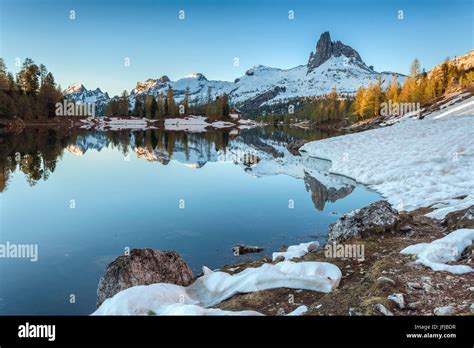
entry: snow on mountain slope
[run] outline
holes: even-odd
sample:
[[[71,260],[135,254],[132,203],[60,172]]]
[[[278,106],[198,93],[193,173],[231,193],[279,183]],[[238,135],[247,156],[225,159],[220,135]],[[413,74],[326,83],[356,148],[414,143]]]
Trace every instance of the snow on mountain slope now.
[[[301,65],[294,68],[285,70],[261,65],[249,69],[244,76],[239,78],[234,82],[208,80],[203,77],[188,77],[172,82],[161,83],[159,79],[150,81],[145,84],[139,84],[131,93],[131,106],[135,97],[140,96],[152,95],[156,97],[161,93],[165,95],[170,85],[174,92],[174,98],[178,103],[182,101],[188,88],[191,103],[203,103],[207,101],[209,88],[212,99],[225,93],[229,95],[232,103],[243,104],[259,97],[262,101],[257,101],[257,106],[279,102],[294,98],[323,95],[331,92],[335,86],[339,93],[352,94],[362,85],[366,86],[370,83],[375,83],[380,76],[385,87],[393,78],[393,73],[379,73],[372,70],[363,63],[357,61],[353,58],[342,56],[337,57],[333,56],[309,73],[307,65]],[[400,75],[398,79],[401,84],[405,78]]]
[[[156,99],[161,92],[164,96],[170,86],[173,90],[175,99],[177,103],[181,102],[188,90],[190,103],[205,103],[210,95],[213,100],[218,95],[228,94],[232,103],[241,106],[247,106],[251,108],[278,103],[301,97],[310,97],[328,94],[335,86],[339,93],[352,94],[361,86],[367,86],[370,82],[375,83],[380,77],[385,87],[391,81],[394,74],[398,76],[399,83],[403,82],[406,76],[388,72],[377,72],[363,62],[357,51],[339,41],[332,42],[328,32],[322,34],[307,63],[290,69],[281,69],[260,65],[251,68],[244,75],[233,82],[228,81],[208,80],[202,73],[196,73],[172,82],[165,74],[159,78],[137,83],[130,93],[130,108],[133,108],[137,97],[144,98],[148,95],[153,95]],[[67,89],[65,93],[69,98],[82,101],[89,100],[100,99],[101,90],[90,91],[84,90],[82,85],[75,84]]]
[[[352,94],[362,85],[366,86],[370,83],[375,83],[380,76],[385,87],[392,79],[392,73],[378,73],[372,70],[363,64],[353,59],[342,56],[337,57],[333,56],[309,73],[306,65],[302,65],[291,69],[285,70],[263,66],[259,66],[249,70],[245,76],[241,77],[235,85],[237,86],[230,94],[232,101],[239,103],[258,96],[265,92],[271,91],[278,87],[274,96],[260,105],[273,103],[299,97],[324,95],[329,93],[335,86],[339,93]],[[402,82],[403,77],[399,77],[399,82]]]
[[[212,99],[220,95],[229,94],[232,90],[233,86],[233,82],[223,81],[207,80],[203,74],[195,73],[190,76],[174,81],[170,81],[167,76],[163,76],[155,80],[151,78],[143,83],[138,82],[136,86],[130,93],[130,107],[133,108],[137,97],[145,98],[147,95],[151,95],[157,98],[161,92],[165,97],[170,86],[173,90],[174,98],[177,103],[181,102],[184,98],[187,90],[189,91],[189,99],[190,103],[202,103],[207,101],[209,91]]]
[[[64,90],[63,94],[66,99],[73,101],[79,104],[90,104],[94,103],[96,106],[96,114],[101,114],[106,106],[110,99],[110,98],[107,92],[102,92],[98,87],[94,90],[89,90],[83,86],[85,85],[79,83],[75,83]]]

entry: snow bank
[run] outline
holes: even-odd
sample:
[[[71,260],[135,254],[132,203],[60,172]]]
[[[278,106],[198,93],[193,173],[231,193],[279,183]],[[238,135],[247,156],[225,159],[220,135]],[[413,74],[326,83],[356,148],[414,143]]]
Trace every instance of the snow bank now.
[[[285,261],[304,256],[308,252],[316,250],[319,246],[319,242],[315,241],[314,242],[302,243],[298,245],[288,247],[287,251],[285,252],[274,252],[272,255],[272,260],[275,261],[278,257],[283,256]]]
[[[450,212],[466,208],[474,204],[474,96],[458,104],[448,106],[441,111],[426,117],[422,120],[406,119],[392,126],[327,139],[306,144],[301,148],[310,156],[332,160],[331,172],[348,176],[378,191],[397,209],[410,211],[420,207],[432,207],[437,209],[427,216],[440,219]]]
[[[400,252],[401,254],[416,255],[417,259],[416,263],[422,264],[436,271],[446,271],[455,274],[460,274],[472,272],[474,271],[474,269],[466,265],[447,265],[446,262],[456,261],[460,258],[462,253],[465,248],[471,245],[474,238],[474,229],[459,229],[440,239],[438,239],[430,243],[421,243],[412,245],[405,248]]]
[[[217,121],[212,123],[206,122],[206,117],[200,116],[189,116],[182,118],[176,118],[166,119],[164,124],[166,130],[175,131],[182,131],[198,133],[199,132],[206,132],[208,127],[217,128],[228,128],[236,126],[233,122]]]
[[[286,315],[289,316],[298,316],[302,315],[308,311],[308,307],[304,305],[301,305],[291,312]]]
[[[165,119],[164,125],[166,130],[175,131],[199,132],[205,132],[207,127],[211,125],[210,123],[206,122],[206,118],[201,116],[188,116],[190,117]]]
[[[222,121],[216,121],[211,124],[212,127],[217,128],[225,128],[234,127],[235,125],[234,123]]]
[[[150,120],[145,118],[131,117],[124,118],[118,117],[97,117],[93,118],[89,117],[80,121],[84,124],[80,128],[87,129],[93,128],[100,131],[107,130],[122,130],[127,129],[134,130],[153,129],[157,128],[151,125],[156,120]]]
[[[342,275],[340,269],[335,265],[324,262],[298,262],[285,261],[275,264],[265,264],[257,268],[248,268],[241,272],[233,275],[223,272],[214,272],[204,267],[204,274],[188,287],[162,283],[145,286],[135,286],[122,291],[106,300],[92,315],[145,315],[151,311],[159,315],[223,315],[227,314],[246,315],[256,315],[260,313],[251,311],[231,312],[209,308],[239,293],[245,293],[283,287],[287,288],[311,290],[327,293],[336,288],[339,284]],[[301,314],[304,308],[300,308],[295,314]]]
[[[472,115],[472,111],[474,107],[474,98],[470,98],[455,105],[454,106],[453,101],[448,102],[448,105],[444,106],[445,107],[441,106],[440,111],[432,113],[430,117],[437,119],[445,117],[452,114],[461,115]]]

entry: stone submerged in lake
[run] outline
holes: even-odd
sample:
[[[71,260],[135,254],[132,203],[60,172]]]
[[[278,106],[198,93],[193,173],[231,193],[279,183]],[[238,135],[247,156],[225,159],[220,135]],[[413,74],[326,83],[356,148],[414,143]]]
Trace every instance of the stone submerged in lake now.
[[[237,244],[239,245],[235,245],[232,249],[232,251],[235,256],[242,255],[250,253],[257,253],[262,251],[265,249],[262,247],[256,246],[252,246],[241,244]]]
[[[119,257],[107,266],[106,270],[98,285],[97,292],[97,308],[108,298],[125,289],[139,285],[148,285],[156,283],[170,283],[183,286],[187,286],[194,281],[194,277],[190,269],[183,259],[174,251],[163,251],[146,248],[144,249],[132,249],[129,255],[123,255]]]
[[[373,233],[380,233],[395,229],[400,220],[398,212],[386,201],[378,201],[363,208],[354,210],[343,216],[333,224],[329,225],[328,242],[343,241],[355,237],[365,237]]]

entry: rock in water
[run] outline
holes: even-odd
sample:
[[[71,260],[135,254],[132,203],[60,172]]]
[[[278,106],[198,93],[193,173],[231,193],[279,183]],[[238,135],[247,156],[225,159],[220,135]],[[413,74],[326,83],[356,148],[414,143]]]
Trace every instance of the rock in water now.
[[[145,248],[147,249],[132,249],[129,255],[123,255],[119,257],[107,266],[106,270],[98,285],[97,292],[97,308],[101,305],[104,300],[113,296],[117,293],[128,288],[139,285],[147,285],[157,283],[170,283],[183,286],[187,286],[194,281],[194,277],[190,269],[183,259],[174,251],[162,251]]]
[[[363,208],[354,210],[343,216],[337,221],[329,226],[328,242],[342,241],[354,237],[364,237],[373,233],[380,233],[394,229],[395,229],[400,220],[398,212],[386,201],[379,201]]]
[[[250,253],[257,253],[263,251],[264,249],[263,247],[255,246],[251,246],[240,244],[236,245],[232,248],[233,253],[235,256],[242,255]]]

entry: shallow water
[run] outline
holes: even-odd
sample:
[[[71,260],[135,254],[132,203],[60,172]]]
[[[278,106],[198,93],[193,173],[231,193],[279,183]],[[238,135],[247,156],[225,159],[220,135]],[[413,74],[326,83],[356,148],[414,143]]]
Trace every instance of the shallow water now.
[[[378,194],[345,178],[328,174],[329,163],[292,155],[286,149],[287,142],[300,138],[313,140],[326,136],[317,132],[287,129],[254,129],[237,132],[218,131],[196,134],[157,131],[137,132],[110,132],[58,131],[42,129],[28,131],[15,135],[0,135],[0,153],[3,169],[0,199],[0,243],[33,244],[38,246],[38,261],[32,262],[26,258],[0,258],[0,314],[90,314],[95,308],[97,284],[107,264],[130,248],[150,248],[177,251],[197,275],[203,265],[216,269],[225,264],[270,254],[281,246],[314,240],[324,241],[328,226],[342,214],[380,199]],[[237,243],[262,246],[265,251],[256,255],[234,256],[231,249]]]

